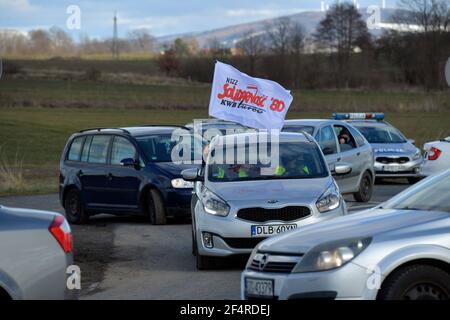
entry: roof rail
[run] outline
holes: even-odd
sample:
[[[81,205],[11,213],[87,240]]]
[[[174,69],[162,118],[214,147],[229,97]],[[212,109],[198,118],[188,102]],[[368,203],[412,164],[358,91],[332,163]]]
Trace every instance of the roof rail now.
[[[189,130],[189,128],[183,125],[174,125],[158,124],[147,124],[143,125],[139,125],[135,127],[176,127],[184,129]]]
[[[130,134],[130,132],[128,130],[120,128],[87,128],[79,131],[80,133],[90,131],[97,131],[99,132],[103,130],[118,130],[124,132],[122,133]]]

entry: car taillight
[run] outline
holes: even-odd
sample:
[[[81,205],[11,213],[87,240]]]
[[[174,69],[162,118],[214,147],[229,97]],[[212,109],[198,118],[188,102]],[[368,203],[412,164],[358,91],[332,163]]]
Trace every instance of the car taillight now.
[[[49,228],[50,233],[53,235],[62,248],[65,253],[70,253],[72,250],[72,237],[70,228],[64,217],[60,215],[56,215],[52,223]]]
[[[431,147],[431,148],[428,152],[428,160],[437,160],[441,154],[442,152],[441,150],[435,147]]]

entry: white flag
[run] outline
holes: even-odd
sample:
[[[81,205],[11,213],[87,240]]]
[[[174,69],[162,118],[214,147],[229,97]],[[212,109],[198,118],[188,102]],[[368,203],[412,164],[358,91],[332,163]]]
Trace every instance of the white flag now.
[[[209,115],[224,120],[234,121],[246,126],[259,129],[282,129],[286,114],[293,99],[290,92],[274,81],[251,77],[243,73],[231,66],[220,62],[216,62],[212,89],[209,107]]]

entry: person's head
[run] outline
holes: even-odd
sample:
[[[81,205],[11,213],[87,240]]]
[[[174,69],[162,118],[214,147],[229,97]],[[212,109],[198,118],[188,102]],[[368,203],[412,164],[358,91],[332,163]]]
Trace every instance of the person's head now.
[[[342,144],[348,143],[350,139],[349,135],[346,133],[341,133],[339,136],[339,143]]]

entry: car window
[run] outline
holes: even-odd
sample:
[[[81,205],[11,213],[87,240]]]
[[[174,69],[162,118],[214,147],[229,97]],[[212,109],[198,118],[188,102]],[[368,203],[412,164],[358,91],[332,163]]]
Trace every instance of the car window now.
[[[86,162],[88,159],[90,147],[92,140],[92,136],[87,136],[86,140],[83,146],[82,154],[81,155],[81,159],[79,159],[83,162]]]
[[[70,161],[79,161],[80,159],[81,150],[82,148],[85,137],[84,136],[80,137],[74,138],[71,144],[67,159]]]
[[[353,136],[355,140],[358,147],[360,147],[364,145],[365,144],[365,140],[361,133],[360,133],[355,129],[352,127],[348,127],[348,128]]]
[[[370,143],[406,143],[406,138],[395,128],[391,127],[387,125],[379,126],[368,126],[358,124],[356,127],[364,136],[368,141]]]
[[[347,127],[342,125],[334,125],[334,129],[337,137],[338,137],[338,140],[341,153],[342,152],[348,151],[357,147],[356,142],[353,136]]]
[[[450,175],[443,175],[445,176],[428,179],[422,183],[416,186],[411,188],[388,201],[383,207],[387,209],[412,210],[437,211],[450,212],[450,197],[448,196],[450,193]]]
[[[116,136],[114,139],[111,151],[111,164],[116,165],[120,165],[121,161],[127,158],[131,158],[134,159],[136,154],[136,152],[135,148],[131,142],[125,138]]]
[[[194,159],[202,159],[203,143],[207,142],[202,141],[192,135],[188,135],[180,137],[180,140],[173,140],[172,134],[162,134],[156,135],[138,137],[137,141],[141,149],[148,159],[153,162],[172,162],[172,152],[175,147],[174,153],[183,158],[182,150],[191,150],[191,155],[186,155],[187,160],[190,161]],[[186,149],[182,148],[183,143],[189,142],[193,143],[191,147]]]
[[[329,154],[333,154],[337,153],[337,146],[336,141],[335,134],[331,126],[326,126],[320,130],[320,134],[318,142],[322,150],[325,155]]]
[[[90,148],[88,160],[89,163],[104,164],[106,163],[108,150],[110,139],[111,137],[107,135],[98,135],[93,137]]]
[[[314,131],[314,127],[313,126],[301,125],[286,125],[288,126],[284,126],[282,130],[283,132],[287,132],[300,133],[305,132],[311,135],[312,135]]]
[[[280,142],[278,146],[279,160],[278,164],[261,162],[258,156],[260,147],[256,144],[252,144],[227,146],[225,150],[221,150],[222,154],[239,154],[244,161],[239,161],[237,156],[232,162],[222,163],[208,162],[208,179],[213,182],[251,181],[258,180],[283,179],[301,179],[322,178],[328,176],[327,167],[320,151],[315,143],[299,142]],[[216,147],[211,152],[210,159],[215,159],[215,155]],[[250,159],[259,159],[253,163]],[[224,146],[218,146],[219,149]]]

